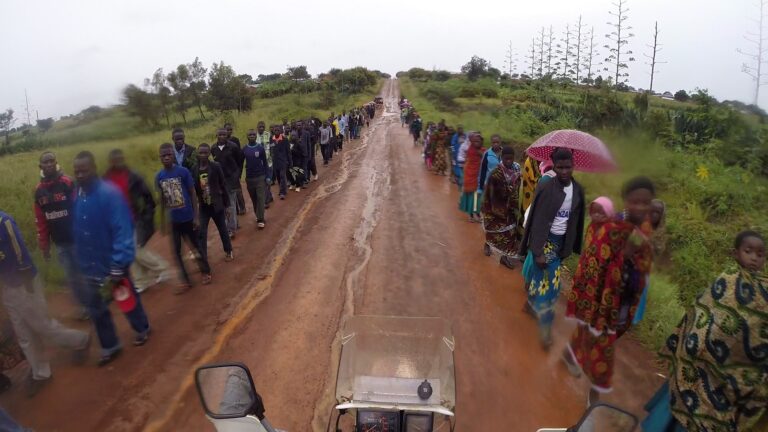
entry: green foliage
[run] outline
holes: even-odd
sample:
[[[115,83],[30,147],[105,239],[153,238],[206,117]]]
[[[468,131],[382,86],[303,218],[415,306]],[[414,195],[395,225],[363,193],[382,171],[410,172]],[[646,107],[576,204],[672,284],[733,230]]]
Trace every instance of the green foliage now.
[[[691,98],[685,90],[678,90],[674,95],[674,99],[681,102],[686,102]]]
[[[677,287],[662,275],[655,273],[651,275],[648,297],[648,304],[653,306],[647,308],[643,319],[634,331],[637,336],[654,352],[658,352],[663,346],[668,336],[672,334],[684,313],[685,309],[676,296]]]
[[[461,67],[461,72],[466,75],[468,80],[473,81],[478,79],[489,74],[489,66],[490,66],[488,61],[475,55],[469,61]],[[499,74],[497,70],[495,75],[498,77]]]
[[[47,132],[49,130],[53,127],[54,122],[53,118],[45,118],[47,119],[43,119],[37,120],[37,128],[43,133]]]

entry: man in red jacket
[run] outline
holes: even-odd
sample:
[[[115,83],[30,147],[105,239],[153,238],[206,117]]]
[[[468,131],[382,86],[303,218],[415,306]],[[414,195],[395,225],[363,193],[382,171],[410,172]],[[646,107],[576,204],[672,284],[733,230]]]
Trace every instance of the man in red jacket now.
[[[46,261],[50,260],[51,254],[51,241],[55,244],[58,261],[65,271],[68,284],[77,300],[77,264],[75,260],[74,253],[72,226],[72,214],[74,199],[74,184],[72,179],[62,173],[53,152],[45,152],[40,156],[39,167],[41,171],[41,179],[36,188],[34,196],[35,200],[34,209],[35,213],[39,247]],[[78,300],[80,307],[79,315],[83,319],[88,319],[88,314]]]

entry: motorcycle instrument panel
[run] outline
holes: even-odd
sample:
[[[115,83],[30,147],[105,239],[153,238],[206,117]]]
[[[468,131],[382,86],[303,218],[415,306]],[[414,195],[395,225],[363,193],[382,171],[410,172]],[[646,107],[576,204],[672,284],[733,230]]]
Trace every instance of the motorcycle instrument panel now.
[[[433,414],[411,413],[405,413],[405,427],[404,432],[432,432],[433,428]]]
[[[400,432],[400,413],[397,411],[357,411],[357,425],[356,432]]]

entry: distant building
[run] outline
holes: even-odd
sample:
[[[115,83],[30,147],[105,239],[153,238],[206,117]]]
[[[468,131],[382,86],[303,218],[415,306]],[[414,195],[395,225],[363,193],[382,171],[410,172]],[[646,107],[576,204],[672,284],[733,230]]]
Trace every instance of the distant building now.
[[[670,100],[674,100],[674,96],[671,92],[667,91],[662,94],[662,99]]]

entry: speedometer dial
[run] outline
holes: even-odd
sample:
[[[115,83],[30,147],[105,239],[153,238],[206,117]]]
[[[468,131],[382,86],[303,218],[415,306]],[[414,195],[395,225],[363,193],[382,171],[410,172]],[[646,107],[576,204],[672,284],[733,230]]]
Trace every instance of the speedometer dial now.
[[[430,414],[424,414],[406,413],[405,418],[405,432],[432,432],[433,420],[433,416]]]
[[[357,432],[400,432],[399,424],[400,422],[400,412],[384,411],[358,411],[357,416]]]

